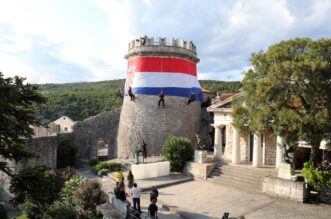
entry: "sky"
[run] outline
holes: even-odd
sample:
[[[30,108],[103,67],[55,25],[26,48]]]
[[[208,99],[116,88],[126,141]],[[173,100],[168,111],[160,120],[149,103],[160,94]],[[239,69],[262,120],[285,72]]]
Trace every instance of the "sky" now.
[[[197,0],[28,0],[0,0],[0,71],[7,77],[18,75],[25,78],[31,83],[62,83],[109,80],[125,78],[127,62],[124,58],[130,40],[146,35],[152,37],[167,37],[169,42],[171,37],[193,41],[196,46],[200,62],[198,66],[198,79],[204,79],[230,81],[242,79],[246,70],[250,68],[250,58],[252,53],[267,49],[271,45],[280,41],[300,37],[309,37],[313,39],[326,38],[331,37],[331,0]]]

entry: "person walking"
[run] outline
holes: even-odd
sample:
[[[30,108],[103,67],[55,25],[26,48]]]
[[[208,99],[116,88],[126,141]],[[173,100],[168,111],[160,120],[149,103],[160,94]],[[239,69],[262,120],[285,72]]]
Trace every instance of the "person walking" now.
[[[134,177],[131,170],[130,170],[127,177],[128,183],[128,194],[131,194],[131,192],[134,182]]]
[[[151,202],[151,203],[148,208],[148,215],[149,217],[154,219],[158,219],[158,208],[156,204],[156,199],[153,199]]]
[[[133,202],[133,206],[135,210],[136,210],[140,213],[141,213],[140,202],[141,193],[141,189],[137,186],[137,183],[134,183],[133,186],[131,193]]]

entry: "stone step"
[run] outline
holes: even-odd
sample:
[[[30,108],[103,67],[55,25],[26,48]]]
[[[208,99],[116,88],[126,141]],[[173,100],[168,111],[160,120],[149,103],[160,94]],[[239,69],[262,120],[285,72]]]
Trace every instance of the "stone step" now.
[[[244,184],[259,184],[263,185],[262,184],[263,179],[253,179],[238,177],[234,177],[230,175],[222,175],[218,177],[215,177],[213,178],[217,181],[218,180],[226,179],[238,182],[242,182]]]
[[[227,187],[239,189],[250,193],[257,193],[261,192],[261,186],[247,185],[243,185],[243,184],[232,181],[227,181],[228,180],[224,181],[213,181],[211,182],[220,185],[227,186]]]
[[[211,175],[207,180],[214,183],[235,188],[241,189],[250,192],[260,192],[262,189],[262,183],[265,176],[273,175],[276,171],[273,169],[262,169],[264,168],[257,169],[249,167],[243,166],[224,165],[214,169]]]
[[[221,166],[220,169],[223,172],[234,172],[240,174],[252,175],[259,176],[265,176],[273,174],[276,171],[274,170],[263,170],[247,168],[242,167],[230,166]]]

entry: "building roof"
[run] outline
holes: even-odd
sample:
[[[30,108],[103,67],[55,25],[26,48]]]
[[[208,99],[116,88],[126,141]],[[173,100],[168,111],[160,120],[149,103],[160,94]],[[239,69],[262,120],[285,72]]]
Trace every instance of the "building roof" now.
[[[214,94],[217,93],[204,88],[201,88],[202,92],[205,93]]]
[[[222,101],[227,99],[231,97],[237,93],[218,93],[217,98],[218,98]]]

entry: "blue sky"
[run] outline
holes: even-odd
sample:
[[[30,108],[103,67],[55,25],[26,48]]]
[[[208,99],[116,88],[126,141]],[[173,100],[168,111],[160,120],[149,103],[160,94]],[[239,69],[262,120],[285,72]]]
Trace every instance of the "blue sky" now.
[[[271,44],[284,40],[297,37],[309,37],[315,39],[331,36],[331,0],[325,0],[185,0],[72,0],[0,0],[0,71],[7,76],[19,75],[25,77],[32,83],[58,83],[107,80],[125,78],[126,64],[124,57],[130,40],[143,35],[180,38],[195,42],[200,60],[198,67],[198,79],[227,80],[225,81],[242,80],[244,71],[250,67],[249,61],[251,53],[267,49]]]

